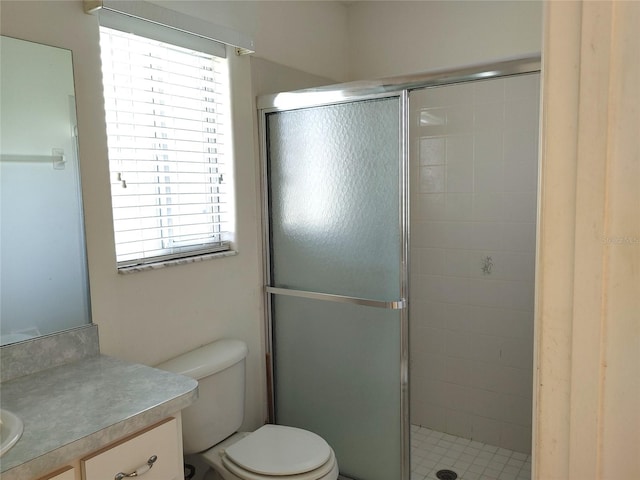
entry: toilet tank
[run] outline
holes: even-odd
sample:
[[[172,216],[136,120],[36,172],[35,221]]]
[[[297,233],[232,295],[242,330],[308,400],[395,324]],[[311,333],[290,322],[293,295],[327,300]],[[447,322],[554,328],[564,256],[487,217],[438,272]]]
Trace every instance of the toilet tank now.
[[[248,350],[244,342],[232,339],[223,339],[201,347],[181,355],[159,365],[156,368],[191,377],[199,381],[198,398],[193,404],[182,411],[183,446],[185,454],[197,453],[208,449],[237,431],[243,421],[244,409],[245,375],[245,360]]]

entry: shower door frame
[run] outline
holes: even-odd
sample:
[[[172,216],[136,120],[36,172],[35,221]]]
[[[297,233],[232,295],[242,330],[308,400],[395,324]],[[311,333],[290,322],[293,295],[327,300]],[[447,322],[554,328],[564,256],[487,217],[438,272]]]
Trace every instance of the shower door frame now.
[[[400,424],[401,479],[409,480],[410,470],[410,445],[408,375],[408,338],[409,234],[409,203],[408,106],[408,91],[403,89],[387,91],[352,92],[342,98],[342,90],[332,99],[333,93],[307,96],[306,91],[293,92],[293,95],[301,94],[303,98],[295,98],[292,102],[287,100],[285,105],[278,106],[277,94],[269,100],[265,96],[258,99],[260,137],[261,181],[262,191],[264,270],[268,398],[268,415],[271,422],[275,421],[275,390],[274,386],[272,302],[270,297],[274,294],[283,294],[327,301],[345,303],[400,311],[400,367],[398,388],[400,389]],[[300,109],[392,98],[396,98],[399,103],[399,202],[400,258],[399,298],[391,301],[358,298],[329,294],[276,288],[270,285],[272,276],[271,267],[267,139],[266,119],[269,114]]]
[[[409,213],[409,94],[412,90],[540,72],[541,60],[539,55],[516,58],[499,62],[370,81],[360,81],[268,95],[258,96],[257,102],[260,150],[263,245],[263,258],[266,356],[267,368],[268,410],[269,421],[275,421],[275,401],[273,351],[272,295],[280,293],[278,288],[271,286],[271,270],[267,141],[267,116],[272,113],[386,98],[398,97],[400,102],[400,198],[401,258],[400,299],[396,302],[378,302],[365,299],[355,299],[334,295],[292,291],[293,296],[322,297],[327,300],[361,304],[400,310],[400,370],[399,374],[401,434],[400,445],[402,462],[400,466],[401,480],[409,480],[411,472],[410,459],[409,370],[409,254],[410,248]]]

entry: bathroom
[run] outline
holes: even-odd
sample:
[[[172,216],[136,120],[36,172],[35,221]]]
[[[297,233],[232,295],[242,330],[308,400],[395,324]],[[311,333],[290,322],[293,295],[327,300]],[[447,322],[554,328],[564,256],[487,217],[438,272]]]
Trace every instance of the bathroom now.
[[[249,345],[246,417],[243,428],[254,429],[267,417],[266,380],[264,373],[263,284],[260,214],[260,182],[257,141],[236,141],[237,256],[129,275],[118,275],[114,263],[106,149],[101,97],[96,86],[101,84],[96,20],[83,12],[79,2],[1,2],[2,34],[73,49],[79,129],[79,138],[92,319],[99,327],[101,353],[152,366],[208,341],[223,337],[242,338]],[[362,78],[370,79],[480,63],[538,52],[542,49],[542,4],[537,2],[310,2],[157,2],[163,5],[253,35],[258,56],[234,58],[239,76],[234,95],[237,109],[236,132],[253,139],[256,131],[254,99],[257,95]]]

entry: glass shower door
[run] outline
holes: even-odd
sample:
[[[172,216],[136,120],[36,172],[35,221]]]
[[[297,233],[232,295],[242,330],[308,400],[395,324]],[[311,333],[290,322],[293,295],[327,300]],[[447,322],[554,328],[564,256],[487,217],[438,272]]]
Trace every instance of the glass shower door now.
[[[401,480],[408,477],[406,389],[406,240],[405,161],[403,133],[404,96],[398,95],[330,105],[266,112],[263,118],[265,131],[268,215],[270,320],[273,363],[273,392],[276,423],[308,429],[322,436],[334,448],[342,475],[361,480]]]

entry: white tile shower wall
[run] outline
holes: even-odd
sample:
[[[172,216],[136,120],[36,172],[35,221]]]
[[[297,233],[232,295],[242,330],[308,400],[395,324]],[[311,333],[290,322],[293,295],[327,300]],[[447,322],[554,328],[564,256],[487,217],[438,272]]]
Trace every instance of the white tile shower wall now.
[[[411,407],[412,423],[521,452],[530,452],[531,426],[534,267],[536,215],[539,74],[526,75],[419,90],[411,93],[411,299]]]

